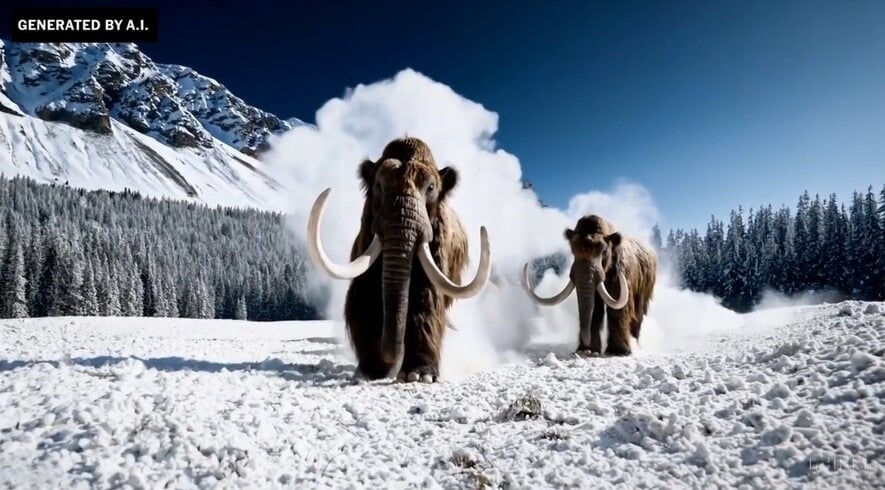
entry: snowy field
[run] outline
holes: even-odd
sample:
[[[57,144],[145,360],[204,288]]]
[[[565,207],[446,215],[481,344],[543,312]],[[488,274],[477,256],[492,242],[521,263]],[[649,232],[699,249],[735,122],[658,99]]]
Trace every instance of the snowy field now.
[[[818,487],[871,488],[885,482],[885,304],[848,302],[834,305],[768,311],[747,316],[743,327],[705,336],[672,351],[645,353],[629,358],[574,358],[565,346],[535,346],[509,364],[434,385],[352,382],[353,359],[335,338],[336,326],[321,322],[261,324],[243,322],[170,319],[65,318],[0,321],[0,486],[11,488],[277,488],[350,487],[354,488],[601,487]]]

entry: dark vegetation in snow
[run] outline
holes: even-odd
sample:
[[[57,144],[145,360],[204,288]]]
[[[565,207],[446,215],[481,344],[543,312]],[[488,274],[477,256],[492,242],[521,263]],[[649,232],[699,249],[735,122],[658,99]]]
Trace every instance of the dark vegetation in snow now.
[[[695,291],[710,293],[722,299],[724,306],[739,311],[748,311],[761,300],[765,290],[773,290],[788,295],[804,294],[820,300],[855,299],[885,301],[885,185],[877,196],[872,186],[864,193],[855,192],[848,203],[839,203],[835,195],[831,195],[825,200],[816,195],[812,200],[807,191],[799,198],[795,213],[786,207],[774,211],[770,205],[746,212],[741,208],[731,212],[728,225],[712,216],[704,235],[694,229],[689,231],[671,230],[664,245],[658,229],[654,230],[653,241],[666,260],[675,265],[685,287]]]
[[[281,214],[250,209],[214,208],[183,202],[145,198],[134,192],[91,191],[41,184],[19,176],[10,180],[0,176],[0,289],[0,317],[83,315],[227,318],[258,320],[296,320],[317,318],[317,312],[305,298],[305,255],[287,231]]]

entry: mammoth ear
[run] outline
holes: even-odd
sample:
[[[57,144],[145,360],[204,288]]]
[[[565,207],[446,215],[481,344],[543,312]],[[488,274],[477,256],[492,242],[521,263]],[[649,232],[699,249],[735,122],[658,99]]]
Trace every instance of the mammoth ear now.
[[[618,232],[614,232],[607,236],[606,240],[612,248],[617,248],[621,243],[622,239],[622,235]]]
[[[439,194],[439,200],[444,199],[447,194],[456,186],[458,179],[458,173],[453,167],[446,167],[440,170],[440,174],[442,182],[442,187]]]
[[[374,183],[375,172],[376,168],[376,163],[367,159],[360,164],[358,172],[359,176],[362,181],[363,189],[367,192],[371,190]]]
[[[573,229],[567,228],[564,233],[564,237],[569,241],[571,240],[575,233]]]

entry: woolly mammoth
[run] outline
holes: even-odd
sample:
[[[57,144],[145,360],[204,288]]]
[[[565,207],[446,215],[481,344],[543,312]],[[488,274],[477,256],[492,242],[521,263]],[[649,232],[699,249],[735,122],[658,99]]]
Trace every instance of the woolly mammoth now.
[[[657,258],[655,252],[641,243],[616,232],[611,224],[599,216],[590,215],[580,218],[574,230],[566,229],[565,234],[574,257],[569,281],[561,292],[553,297],[545,298],[535,294],[530,282],[528,263],[524,267],[523,286],[531,297],[537,302],[544,305],[556,305],[565,300],[573,291],[577,290],[579,321],[579,352],[601,353],[602,348],[600,332],[604,316],[608,319],[608,336],[606,352],[613,355],[630,355],[629,335],[638,340],[643,319],[648,309],[656,278]]]
[[[352,245],[351,262],[345,265],[332,263],[325,252],[320,237],[320,225],[325,203],[331,189],[325,190],[314,203],[308,225],[308,247],[312,261],[334,278],[352,279],[346,297],[345,318],[348,335],[358,360],[358,374],[372,380],[397,375],[401,380],[431,382],[438,380],[441,348],[447,322],[446,313],[455,298],[469,298],[479,293],[488,281],[490,270],[490,254],[486,228],[481,226],[481,251],[477,275],[466,285],[459,285],[468,259],[468,241],[459,219],[448,203],[448,197],[458,180],[457,171],[449,167],[438,169],[428,146],[417,138],[401,138],[388,143],[378,161],[365,160],[358,168],[365,194],[360,229]]]

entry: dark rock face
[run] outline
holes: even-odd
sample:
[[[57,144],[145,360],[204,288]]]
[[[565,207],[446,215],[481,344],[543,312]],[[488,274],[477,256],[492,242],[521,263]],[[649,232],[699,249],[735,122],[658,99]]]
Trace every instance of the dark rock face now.
[[[112,118],[162,142],[177,147],[211,147],[215,138],[246,154],[255,155],[267,149],[270,136],[289,130],[297,125],[247,104],[216,81],[183,66],[156,64],[133,44],[121,43],[76,43],[60,44],[38,43],[11,43],[0,41],[0,105],[8,112],[15,113],[16,107],[5,107],[4,99],[16,104],[21,111],[46,120],[63,122],[78,128],[103,134],[112,132]]]
[[[178,97],[184,108],[197,119],[210,134],[246,154],[255,155],[267,148],[267,141],[271,135],[283,132],[295,126],[289,122],[281,119],[274,115],[248,105],[241,99],[235,96],[215,80],[204,76],[187,67],[176,65],[158,65],[160,69],[175,82]]]
[[[34,107],[34,114],[44,120],[64,122],[78,128],[92,131],[101,134],[111,134],[111,124],[108,110],[103,100],[104,90],[95,80],[90,78],[74,82],[67,91],[65,98],[54,99],[44,104]]]

